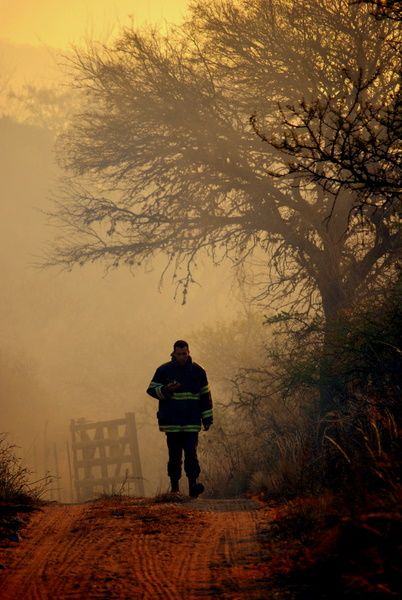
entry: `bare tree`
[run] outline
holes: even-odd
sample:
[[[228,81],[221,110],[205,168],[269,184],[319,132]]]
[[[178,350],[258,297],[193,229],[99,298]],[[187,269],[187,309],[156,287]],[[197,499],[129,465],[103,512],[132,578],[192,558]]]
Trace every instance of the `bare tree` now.
[[[390,95],[386,105],[383,98],[376,104],[366,100],[367,93],[376,83],[376,76],[366,82],[360,77],[355,81],[351,81],[352,91],[347,97],[333,99],[325,96],[309,104],[303,100],[282,110],[283,135],[269,138],[259,130],[257,116],[251,117],[252,126],[262,140],[270,143],[288,158],[281,172],[273,171],[272,176],[289,177],[302,177],[307,181],[321,184],[325,193],[331,193],[334,199],[333,208],[339,195],[344,188],[355,192],[355,200],[350,212],[362,211],[376,220],[378,208],[382,210],[385,220],[388,213],[395,218],[401,208],[402,180],[402,117],[400,88]],[[398,235],[393,239],[398,244]],[[376,211],[372,211],[369,207],[374,207]]]
[[[39,87],[32,84],[27,84],[17,91],[11,88],[8,90],[7,97],[11,116],[17,116],[19,120],[51,130],[57,133],[62,131],[68,121],[68,115],[78,108],[79,104],[79,100],[75,98],[71,90],[66,87],[61,89],[53,86],[45,86]]]
[[[334,195],[334,204],[341,189],[346,188],[356,192],[355,208],[360,210],[365,205],[400,214],[402,185],[402,146],[401,47],[401,31],[396,27],[393,35],[388,37],[387,42],[391,50],[395,51],[395,60],[388,64],[378,65],[377,70],[366,70],[363,65],[357,73],[350,72],[345,64],[345,76],[349,84],[334,97],[328,95],[327,90],[320,90],[316,98],[309,102],[304,98],[293,104],[280,107],[282,130],[279,135],[267,137],[259,127],[257,114],[251,117],[251,124],[259,137],[272,145],[287,157],[281,172],[270,170],[273,176],[290,176],[297,175],[320,185]],[[384,18],[401,19],[401,2],[358,0],[351,5],[369,5],[375,7],[374,16]],[[380,28],[377,35],[383,35]]]
[[[288,178],[276,177],[286,165],[286,149],[262,144],[249,124],[250,115],[257,114],[262,128],[280,136],[284,126],[277,103],[290,104],[303,96],[308,104],[316,97],[344,98],[354,80],[370,81],[374,76],[384,95],[395,88],[389,76],[397,59],[388,42],[395,36],[395,24],[390,20],[373,20],[368,6],[351,7],[348,0],[308,0],[304,2],[271,0],[194,2],[187,23],[164,36],[155,31],[139,32],[128,27],[111,46],[92,44],[75,52],[76,84],[87,93],[87,102],[59,143],[61,162],[71,174],[66,185],[66,194],[57,207],[58,217],[67,229],[48,262],[68,267],[102,259],[108,267],[139,264],[162,252],[175,279],[186,295],[199,255],[206,253],[216,262],[228,257],[240,267],[255,259],[260,261],[260,298],[276,296],[303,312],[321,308],[329,321],[387,276],[402,245],[394,220],[383,211],[376,220],[364,215],[347,223],[358,192],[351,186],[341,188],[330,220],[334,193],[316,181],[292,172]]]

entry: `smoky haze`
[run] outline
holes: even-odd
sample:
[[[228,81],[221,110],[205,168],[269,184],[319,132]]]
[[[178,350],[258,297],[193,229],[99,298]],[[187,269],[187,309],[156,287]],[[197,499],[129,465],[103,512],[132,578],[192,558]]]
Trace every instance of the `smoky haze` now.
[[[181,296],[174,300],[174,288],[168,283],[158,292],[161,263],[157,260],[151,269],[136,269],[135,276],[127,269],[110,272],[106,277],[102,266],[78,267],[71,272],[37,269],[35,265],[48,240],[59,233],[48,226],[48,217],[42,212],[49,209],[57,186],[58,171],[55,163],[53,134],[44,128],[17,121],[10,116],[0,119],[1,140],[0,167],[2,186],[1,253],[2,291],[0,304],[1,334],[0,360],[2,417],[1,429],[18,448],[18,452],[37,480],[47,472],[60,475],[59,484],[50,493],[50,497],[69,501],[71,496],[66,449],[70,420],[81,418],[97,421],[119,418],[129,411],[136,414],[141,458],[146,494],[152,494],[166,485],[164,440],[156,426],[156,403],[144,393],[156,366],[168,360],[173,341],[178,338],[192,339],[192,334],[206,324],[229,318],[239,307],[231,290],[231,274],[228,268],[200,269],[200,285],[192,288],[187,305],[181,306]],[[205,361],[195,347],[190,348],[198,361]]]
[[[213,371],[220,360],[226,366],[235,335],[225,324],[235,321],[241,304],[233,292],[230,262],[214,268],[204,259],[206,248],[215,260],[228,256],[259,290],[261,303],[297,317],[307,329],[322,317],[324,328],[357,304],[392,273],[400,239],[396,221],[386,214],[373,220],[369,210],[360,218],[352,212],[359,200],[358,188],[327,180],[334,173],[331,161],[322,169],[321,145],[341,152],[351,141],[359,157],[362,139],[348,139],[349,132],[360,131],[360,115],[364,113],[376,132],[384,120],[381,111],[373,116],[371,99],[381,107],[398,85],[392,25],[373,19],[368,8],[351,7],[347,1],[310,0],[306,3],[256,0],[233,4],[219,1],[193,3],[188,21],[166,38],[153,30],[128,27],[108,46],[94,40],[74,51],[70,65],[75,86],[71,98],[31,90],[19,100],[29,120],[4,117],[1,122],[3,211],[1,260],[3,277],[2,318],[3,426],[37,474],[53,469],[60,448],[65,447],[70,419],[102,420],[121,417],[127,410],[136,412],[147,494],[161,488],[166,480],[164,440],[155,427],[155,405],[144,393],[156,366],[168,359],[173,340],[187,338],[195,358]],[[187,306],[173,300],[175,282],[181,279],[184,290],[194,273],[203,286],[191,285]],[[237,346],[251,348],[234,367],[253,366],[258,354],[253,340],[244,335]],[[59,268],[40,270],[32,268],[50,239],[56,242],[47,259]],[[321,378],[319,394],[320,410],[324,415],[332,401],[332,391]],[[52,127],[60,132],[57,156],[65,168],[62,190],[58,183]],[[157,292],[163,262],[155,249],[166,252],[171,260],[163,292]],[[44,211],[56,213],[60,230],[49,229]],[[214,348],[224,330],[227,347],[217,354]],[[248,416],[253,420],[255,388],[252,381]],[[259,397],[264,399],[270,379],[261,378]],[[120,267],[105,276],[104,265]],[[250,270],[250,256],[260,265]]]

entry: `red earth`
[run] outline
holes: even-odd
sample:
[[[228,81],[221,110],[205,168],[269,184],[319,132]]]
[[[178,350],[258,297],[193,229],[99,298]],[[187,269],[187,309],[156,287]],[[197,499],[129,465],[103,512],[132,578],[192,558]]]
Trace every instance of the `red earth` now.
[[[75,599],[150,599],[185,600],[212,598],[257,600],[276,597],[270,593],[267,568],[258,534],[259,527],[264,527],[274,516],[275,510],[264,505],[247,499],[219,500],[200,499],[177,502],[157,502],[153,500],[122,497],[112,497],[76,505],[49,504],[35,512],[21,531],[19,542],[4,541],[0,550],[0,600]]]

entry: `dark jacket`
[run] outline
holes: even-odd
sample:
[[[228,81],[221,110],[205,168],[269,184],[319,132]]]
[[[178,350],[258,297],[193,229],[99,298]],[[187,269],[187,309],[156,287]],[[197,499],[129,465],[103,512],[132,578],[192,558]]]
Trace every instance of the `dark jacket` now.
[[[157,415],[160,430],[165,432],[186,431],[201,431],[201,421],[205,425],[211,425],[213,420],[212,407],[212,400],[205,370],[192,360],[190,356],[182,367],[173,356],[171,361],[159,366],[147,390],[148,394],[159,400],[159,407]],[[165,385],[175,381],[182,385],[177,392],[168,392]]]

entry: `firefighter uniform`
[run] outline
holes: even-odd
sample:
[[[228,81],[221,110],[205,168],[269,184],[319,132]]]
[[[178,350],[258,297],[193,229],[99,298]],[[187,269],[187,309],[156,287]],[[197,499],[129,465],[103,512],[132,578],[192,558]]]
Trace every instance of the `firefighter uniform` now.
[[[166,433],[169,453],[168,474],[173,483],[181,478],[182,453],[184,449],[184,469],[191,485],[199,476],[200,468],[197,456],[198,433],[201,429],[201,423],[205,426],[211,425],[213,421],[212,400],[205,370],[188,356],[186,363],[181,366],[172,355],[172,360],[158,367],[147,390],[148,394],[159,400],[157,416],[160,431]],[[168,391],[166,387],[169,383],[180,383],[178,391]]]

